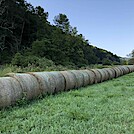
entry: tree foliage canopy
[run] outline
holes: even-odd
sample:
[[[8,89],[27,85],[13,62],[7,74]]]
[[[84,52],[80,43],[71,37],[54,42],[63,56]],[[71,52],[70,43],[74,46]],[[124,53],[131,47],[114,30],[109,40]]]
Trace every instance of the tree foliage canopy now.
[[[12,61],[17,61],[21,57],[18,53],[24,56],[37,56],[39,59],[44,57],[52,61],[56,64],[66,65],[71,64],[78,66],[93,64],[106,64],[119,63],[120,62],[119,57],[107,51],[93,46],[86,40],[82,34],[78,34],[77,28],[71,26],[69,20],[65,14],[60,14],[54,17],[54,21],[55,25],[50,24],[47,19],[49,14],[40,6],[34,7],[30,4],[23,0],[1,0],[0,3],[0,64],[10,63]],[[19,58],[16,60],[12,58]]]

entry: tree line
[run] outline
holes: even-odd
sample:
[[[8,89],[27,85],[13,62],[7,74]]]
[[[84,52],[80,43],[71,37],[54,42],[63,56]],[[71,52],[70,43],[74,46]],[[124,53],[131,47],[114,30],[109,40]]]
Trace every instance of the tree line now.
[[[78,33],[77,28],[71,26],[68,17],[64,14],[60,13],[60,14],[54,17],[54,25],[50,24],[48,20],[49,13],[44,10],[41,6],[34,7],[30,4],[23,0],[1,0],[0,3],[0,64],[12,63],[19,66],[27,66],[28,63],[36,61],[38,59],[45,58],[53,61],[57,65],[64,65],[62,66],[70,65],[74,65],[78,67],[93,64],[105,64],[109,65],[114,64],[120,64],[120,57],[106,50],[101,49],[91,45],[89,41],[85,39],[83,35]]]

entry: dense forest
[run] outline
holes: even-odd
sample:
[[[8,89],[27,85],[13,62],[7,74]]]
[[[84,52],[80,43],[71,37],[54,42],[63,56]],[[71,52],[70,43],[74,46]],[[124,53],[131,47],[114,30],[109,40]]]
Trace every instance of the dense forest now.
[[[11,64],[19,66],[28,66],[28,64],[35,64],[40,60],[49,60],[53,61],[55,65],[62,65],[64,66],[69,65],[73,65],[79,67],[92,64],[102,64],[106,65],[115,64],[120,64],[120,58],[112,53],[102,49],[92,46],[88,40],[86,40],[82,34],[78,34],[77,28],[71,26],[68,17],[64,14],[60,13],[54,17],[54,25],[50,24],[48,20],[49,13],[45,11],[41,6],[34,7],[30,4],[23,0],[1,0],[0,3],[0,65],[7,64]]]

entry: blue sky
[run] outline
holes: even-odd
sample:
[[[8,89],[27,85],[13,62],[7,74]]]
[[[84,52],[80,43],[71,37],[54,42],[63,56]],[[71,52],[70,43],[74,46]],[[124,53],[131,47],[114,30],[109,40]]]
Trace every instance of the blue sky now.
[[[78,31],[95,46],[105,49],[119,56],[126,57],[126,55],[130,53],[134,48],[134,0],[28,0],[26,1],[30,3],[34,6],[35,6],[39,5],[44,8],[45,11],[49,13],[49,15],[48,22],[53,23],[54,16],[58,15],[60,13],[66,14],[69,19],[71,26],[76,26]]]

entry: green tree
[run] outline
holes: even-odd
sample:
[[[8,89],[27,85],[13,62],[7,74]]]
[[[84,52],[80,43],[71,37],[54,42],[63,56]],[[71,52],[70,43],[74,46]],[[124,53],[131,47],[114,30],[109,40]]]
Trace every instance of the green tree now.
[[[54,17],[54,22],[58,28],[62,29],[63,31],[64,32],[69,33],[69,30],[70,24],[69,20],[65,14],[60,14]]]

